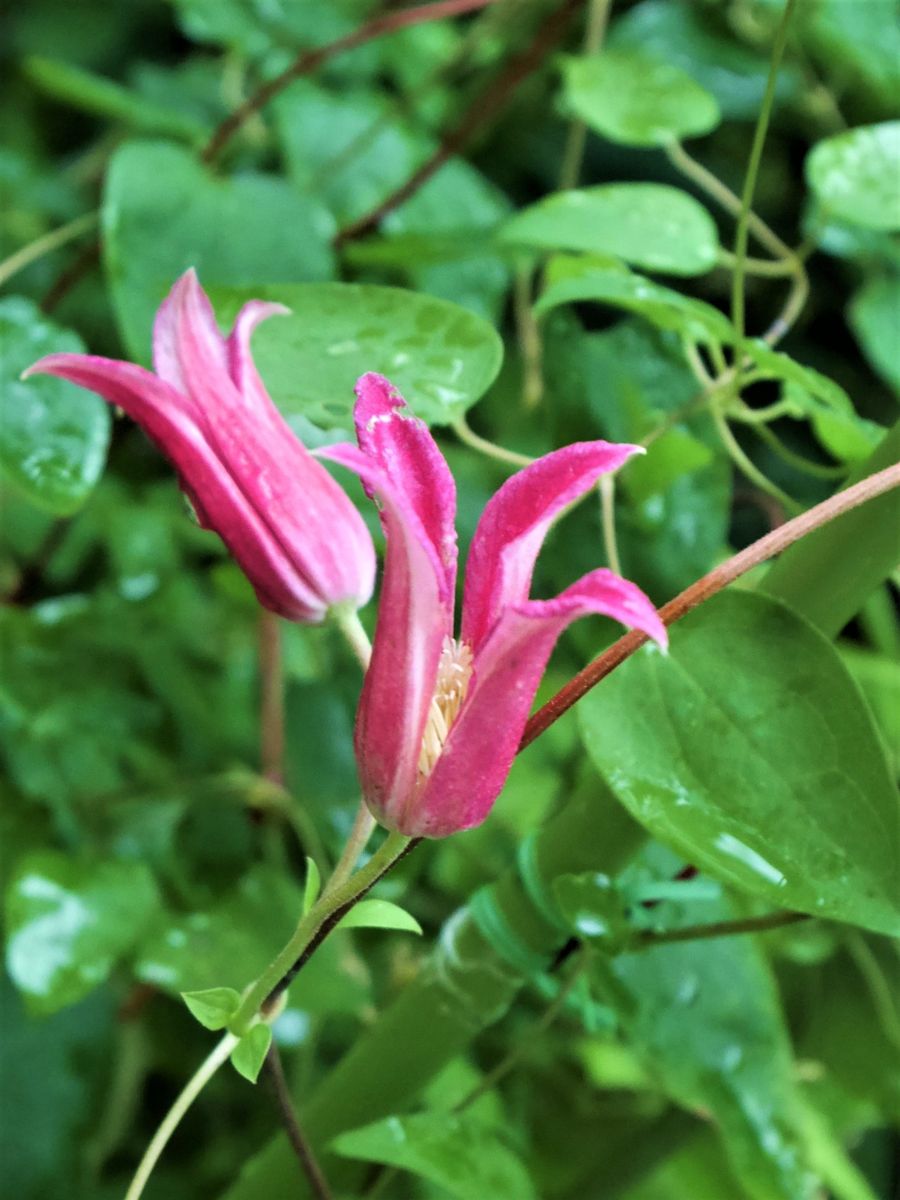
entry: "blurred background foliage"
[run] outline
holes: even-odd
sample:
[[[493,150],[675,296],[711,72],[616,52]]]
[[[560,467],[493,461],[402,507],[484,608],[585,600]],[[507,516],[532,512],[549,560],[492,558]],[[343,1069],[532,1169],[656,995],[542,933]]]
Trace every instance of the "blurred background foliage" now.
[[[259,617],[249,588],[214,537],[197,529],[166,465],[138,430],[65,382],[17,377],[42,352],[74,348],[147,361],[151,314],[177,273],[194,264],[225,319],[247,294],[285,297],[295,316],[259,331],[258,360],[273,394],[308,443],[346,436],[354,372],[391,371],[438,433],[459,482],[463,546],[486,499],[511,469],[477,438],[531,456],[580,438],[650,439],[651,452],[623,476],[615,507],[621,569],[661,604],[724,557],[861,471],[897,415],[900,253],[896,239],[900,33],[892,0],[798,0],[789,30],[753,207],[798,255],[746,278],[746,329],[768,331],[807,265],[809,294],[774,334],[789,360],[756,342],[740,388],[698,405],[704,371],[721,374],[728,342],[734,218],[715,205],[702,171],[740,193],[782,0],[596,0],[543,40],[551,0],[501,0],[463,18],[414,25],[333,56],[246,121],[212,163],[202,153],[218,123],[297,56],[398,7],[366,0],[78,0],[32,0],[7,11],[0,125],[2,624],[0,735],[7,953],[1,1071],[5,1189],[22,1200],[120,1196],[145,1142],[209,1044],[177,993],[212,986],[244,987],[289,934],[300,907],[305,854],[324,867],[338,856],[358,800],[351,736],[358,672],[331,630],[281,628],[286,737],[283,773],[260,761]],[[883,543],[897,511],[883,508],[875,580],[841,609],[797,586],[774,588],[831,638],[742,595],[684,633],[683,692],[654,694],[654,662],[638,657],[523,755],[485,827],[418,850],[380,890],[414,912],[426,933],[337,932],[297,984],[275,1033],[339,1196],[668,1200],[882,1198],[895,1194],[900,1040],[894,863],[888,772],[897,766],[898,634]],[[278,1120],[268,1094],[227,1071],[216,1077],[166,1154],[147,1194],[160,1197],[298,1195],[297,1165],[269,1144]],[[540,565],[535,594],[552,594],[611,553],[594,498],[559,526]],[[769,912],[780,905],[830,915],[758,936],[685,942],[621,955],[629,936]],[[596,621],[576,626],[554,659],[547,695],[603,644]],[[365,228],[354,230],[467,122],[468,135],[426,183]],[[865,578],[866,537],[825,547],[823,577]],[[768,824],[789,891],[734,847]],[[727,740],[729,703],[767,736],[765,763]],[[696,789],[684,821],[659,783],[681,752]],[[804,779],[835,744],[834,779],[810,796]],[[550,926],[522,950],[531,917],[511,918],[529,899]],[[595,835],[574,865],[576,815]],[[701,747],[722,739],[736,777]],[[536,45],[521,79],[503,72]],[[604,55],[589,53],[607,15]]]

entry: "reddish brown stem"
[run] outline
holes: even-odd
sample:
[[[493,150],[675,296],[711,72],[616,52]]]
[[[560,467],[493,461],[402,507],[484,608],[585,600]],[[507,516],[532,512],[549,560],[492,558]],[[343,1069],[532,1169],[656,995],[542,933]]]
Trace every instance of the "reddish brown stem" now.
[[[284,685],[279,617],[264,609],[260,615],[258,649],[260,684],[260,748],[261,772],[265,778],[278,785],[283,785],[285,738]]]
[[[775,529],[697,581],[661,609],[660,616],[668,627],[751,569],[779,553],[814,530],[873,498],[900,485],[900,462],[866,478]],[[530,718],[518,749],[524,749],[567,711],[592,688],[635,652],[649,638],[637,631],[631,631],[618,640],[580,672]]]
[[[476,131],[491,120],[507,101],[518,85],[541,64],[547,54],[562,36],[572,15],[586,0],[565,0],[540,26],[528,47],[519,55],[515,56],[466,110],[456,125],[444,138],[437,150],[401,185],[372,210],[347,226],[339,232],[335,241],[337,246],[363,235],[376,228],[383,218],[407,200],[433,176],[452,156],[462,149]]]
[[[409,26],[463,14],[486,6],[495,0],[437,0],[434,2],[382,14],[344,36],[324,46],[304,52],[283,72],[262,86],[217,127],[201,154],[202,161],[209,162],[213,161],[244,123],[297,79],[317,69],[332,57],[382,36]]]

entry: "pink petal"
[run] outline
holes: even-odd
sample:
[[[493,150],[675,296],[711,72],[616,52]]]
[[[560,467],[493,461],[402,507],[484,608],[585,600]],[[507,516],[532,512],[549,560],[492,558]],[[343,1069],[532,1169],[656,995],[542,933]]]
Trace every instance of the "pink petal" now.
[[[528,601],[504,612],[475,657],[473,683],[440,757],[401,830],[408,835],[439,837],[477,825],[485,819],[506,781],[546,664],[560,634],[575,619],[593,613],[606,615],[639,629],[665,647],[668,634],[651,602],[635,585],[602,568],[585,575],[552,601]]]
[[[535,561],[549,528],[564,509],[585,494],[601,475],[618,469],[631,455],[643,452],[638,446],[597,442],[576,443],[546,455],[509,478],[487,504],[474,535],[467,560],[461,635],[476,651],[507,607],[521,604],[528,597]]]
[[[362,517],[337,483],[296,437],[268,396],[254,368],[250,372],[248,338],[255,323],[270,311],[257,304],[244,307],[228,343],[218,334],[207,299],[191,271],[176,286],[171,297],[174,349],[193,405],[212,449],[282,546],[284,552],[328,605],[347,602],[360,606],[370,598],[374,585],[376,562],[371,539]],[[250,393],[238,390],[241,383],[249,383]]]
[[[234,383],[246,402],[260,414],[279,415],[259,375],[250,350],[250,338],[259,323],[275,315],[288,315],[291,310],[278,303],[253,300],[244,305],[236,317],[233,329],[226,341],[226,351],[228,368]]]
[[[223,339],[217,325],[211,304],[200,286],[196,273],[192,268],[179,277],[157,311],[153,329],[153,364],[156,375],[189,400],[189,391],[186,372],[180,356],[178,329],[185,316],[185,310],[189,307],[209,349],[209,353],[218,361],[218,369],[227,370],[227,360]]]
[[[388,827],[395,827],[416,786],[419,756],[428,712],[434,691],[443,641],[452,633],[452,595],[446,597],[447,571],[407,489],[397,485],[377,461],[354,446],[341,445],[324,448],[317,453],[357,473],[370,493],[379,498],[387,545],[383,581],[371,661],[365,677],[356,719],[355,746],[363,793],[376,818]]]
[[[187,413],[181,397],[168,385],[143,368],[130,364],[79,354],[54,354],[39,361],[25,374],[42,373],[58,376],[96,393],[131,416],[174,465],[203,525],[217,531],[249,578],[263,604],[295,620],[320,621],[324,614],[322,600],[308,580],[300,576],[274,533],[250,503],[234,477],[215,454],[195,422]]]
[[[376,373],[367,373],[356,384],[357,403],[353,414],[360,448],[384,473],[402,500],[404,509],[415,513],[421,530],[433,546],[435,557],[442,570],[442,596],[452,598],[455,585],[457,546],[455,526],[456,496],[455,483],[446,461],[425,424],[409,411],[404,400],[388,380]]]

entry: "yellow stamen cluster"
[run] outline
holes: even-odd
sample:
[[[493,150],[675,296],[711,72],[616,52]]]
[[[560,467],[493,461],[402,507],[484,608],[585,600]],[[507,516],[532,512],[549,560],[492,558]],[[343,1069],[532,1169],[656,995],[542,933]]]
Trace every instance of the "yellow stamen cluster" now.
[[[429,776],[441,752],[467,693],[473,670],[471,648],[465,643],[446,636],[443,643],[434,695],[431,702],[425,729],[419,761],[419,775],[423,780]]]

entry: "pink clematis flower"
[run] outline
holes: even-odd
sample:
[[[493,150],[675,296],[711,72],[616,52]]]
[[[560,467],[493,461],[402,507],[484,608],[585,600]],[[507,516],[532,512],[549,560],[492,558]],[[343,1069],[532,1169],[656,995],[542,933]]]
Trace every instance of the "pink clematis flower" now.
[[[289,311],[279,304],[251,301],[240,310],[231,333],[223,337],[193,269],[177,281],[156,315],[153,334],[154,373],[130,363],[71,353],[51,354],[25,372],[57,375],[96,393],[131,416],[174,465],[202,526],[218,533],[251,582],[262,605],[291,620],[318,624],[333,605],[363,606],[372,595],[376,564],[373,543],[360,514],[328,471],[299,441],[273,404],[252,361],[249,345],[251,334],[261,319]]]
[[[550,601],[528,599],[535,560],[552,522],[604,473],[617,469],[639,447],[596,442],[574,444],[544,456],[509,479],[488,503],[475,532],[468,557],[460,637],[455,639],[453,621],[456,568],[455,487],[450,470],[425,425],[407,410],[404,402],[386,379],[370,373],[358,381],[355,417],[359,448],[344,444],[319,452],[355,471],[380,503],[387,544],[384,579],[371,663],[364,682],[356,723],[355,746],[364,795],[372,812],[383,825],[411,836],[439,837],[480,824],[488,814],[508,775],[542,674],[559,634],[577,617],[599,612],[642,630],[665,647],[667,633],[650,600],[633,584],[604,569],[593,570]]]

